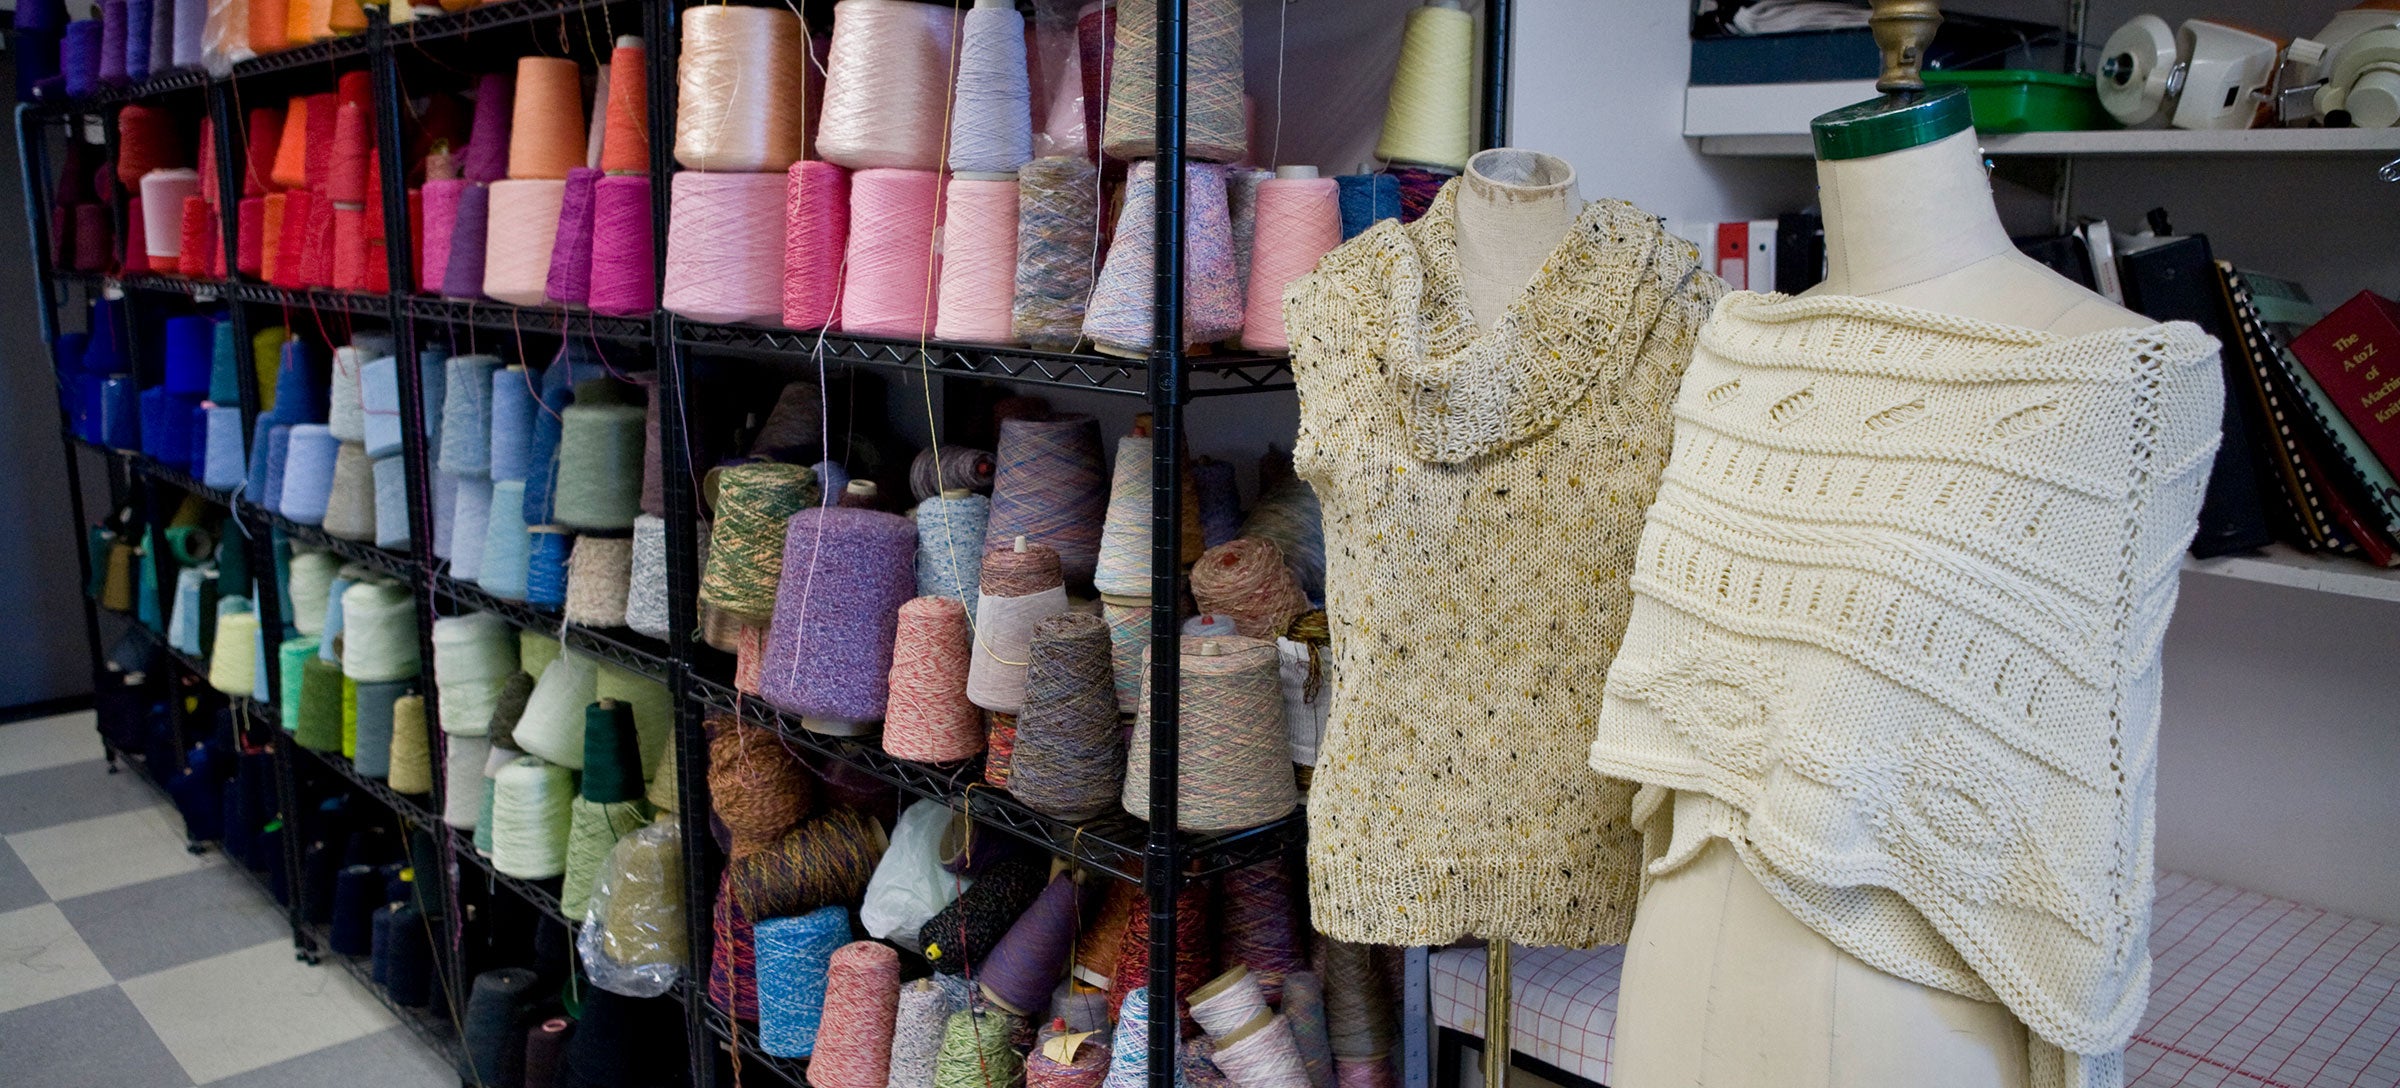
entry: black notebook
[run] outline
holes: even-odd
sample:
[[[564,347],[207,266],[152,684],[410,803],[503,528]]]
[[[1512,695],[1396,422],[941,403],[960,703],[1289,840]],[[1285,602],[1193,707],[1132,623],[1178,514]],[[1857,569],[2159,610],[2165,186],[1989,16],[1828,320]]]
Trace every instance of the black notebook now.
[[[2226,388],[2222,438],[2206,490],[2191,553],[2203,558],[2255,550],[2271,543],[2272,537],[2246,399],[2239,392],[2249,384],[2231,370],[2241,360],[2239,332],[2228,309],[2206,235],[2188,235],[2160,241],[2122,254],[2119,260],[2127,306],[2157,321],[2192,321],[2218,340]]]

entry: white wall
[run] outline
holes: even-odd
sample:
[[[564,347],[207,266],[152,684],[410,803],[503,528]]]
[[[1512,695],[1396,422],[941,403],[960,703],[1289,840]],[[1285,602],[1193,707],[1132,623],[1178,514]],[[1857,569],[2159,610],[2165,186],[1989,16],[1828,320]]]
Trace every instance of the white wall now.
[[[1681,0],[1517,0],[1510,143],[1562,156],[1577,167],[1585,197],[1625,199],[1665,219],[1713,221],[1760,218],[1814,204],[1813,170],[1805,160],[1732,160],[1703,157],[1682,138],[1682,102],[1689,71],[1688,5]]]

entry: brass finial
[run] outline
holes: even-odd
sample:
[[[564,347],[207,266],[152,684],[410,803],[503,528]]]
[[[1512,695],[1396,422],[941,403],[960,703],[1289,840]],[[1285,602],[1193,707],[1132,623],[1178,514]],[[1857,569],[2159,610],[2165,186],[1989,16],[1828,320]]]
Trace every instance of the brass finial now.
[[[1938,0],[1874,0],[1870,26],[1883,58],[1883,68],[1877,82],[1877,90],[1887,93],[1922,92],[1926,87],[1921,71],[1926,51],[1942,21]]]

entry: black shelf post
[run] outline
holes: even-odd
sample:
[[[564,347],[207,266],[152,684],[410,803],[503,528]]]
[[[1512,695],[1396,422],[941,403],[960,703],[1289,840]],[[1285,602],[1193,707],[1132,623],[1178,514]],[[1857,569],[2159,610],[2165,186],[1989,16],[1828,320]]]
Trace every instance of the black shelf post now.
[[[1183,281],[1188,0],[1158,0],[1153,304],[1148,393],[1153,420],[1152,467],[1150,696],[1148,837],[1144,872],[1149,914],[1149,1088],[1174,1088],[1179,1078],[1180,1017],[1175,1012],[1177,897],[1181,876],[1178,824],[1180,706],[1181,436],[1184,401]]]
[[[80,392],[60,386],[58,294],[49,222],[42,211],[51,205],[47,168],[50,125],[30,105],[20,104],[16,110],[16,133],[22,191],[36,287],[38,327],[44,340],[40,357],[49,360],[70,497],[71,541],[81,581],[83,629],[95,693],[112,680],[105,663],[98,618],[98,602],[86,592],[95,579],[87,539],[89,528],[80,456],[65,401]],[[103,752],[111,770],[116,768],[116,753],[102,735]],[[76,139],[70,127],[66,139]]]

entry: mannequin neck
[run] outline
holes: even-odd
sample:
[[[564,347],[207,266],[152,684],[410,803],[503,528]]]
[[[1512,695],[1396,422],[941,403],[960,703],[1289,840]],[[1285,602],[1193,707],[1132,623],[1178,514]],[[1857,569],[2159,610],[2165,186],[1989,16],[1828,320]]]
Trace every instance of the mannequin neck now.
[[[2016,253],[1994,204],[1975,133],[1970,129],[1915,148],[1862,158],[1817,162],[1817,174],[1825,221],[1828,273],[1821,291],[1836,294],[1874,296],[1945,276],[1994,257]]]
[[[1456,229],[1460,272],[1469,307],[1478,326],[1489,327],[1527,287],[1583,209],[1573,168],[1562,159],[1536,152],[1505,148],[1483,151],[1471,159],[1457,189]]]

